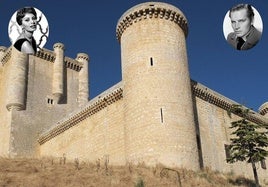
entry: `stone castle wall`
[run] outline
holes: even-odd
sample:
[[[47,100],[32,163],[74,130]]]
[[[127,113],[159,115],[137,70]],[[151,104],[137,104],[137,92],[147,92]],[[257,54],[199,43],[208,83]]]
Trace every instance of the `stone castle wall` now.
[[[229,128],[231,122],[241,118],[235,114],[229,116],[227,112],[235,102],[200,84],[190,79],[188,67],[185,39],[188,32],[187,21],[180,10],[172,6],[162,3],[145,3],[129,10],[120,18],[117,28],[117,37],[121,44],[122,56],[122,81],[88,102],[88,64],[89,56],[80,52],[75,60],[64,56],[64,45],[60,43],[54,44],[54,51],[44,50],[40,51],[34,56],[19,56],[11,58],[11,49],[6,50],[0,49],[0,109],[0,156],[19,157],[65,157],[69,160],[76,159],[93,162],[97,160],[107,161],[112,165],[123,165],[129,162],[135,163],[144,162],[149,165],[161,163],[168,167],[182,167],[195,170],[206,167],[222,172],[233,172],[251,177],[251,168],[243,163],[227,164],[225,146],[229,141],[231,132]],[[255,112],[246,117],[249,121],[268,124],[268,119]],[[12,76],[16,75],[11,62],[18,59],[22,60],[20,64],[13,63],[18,70],[23,70],[13,85]],[[262,115],[267,115],[267,104],[262,107]],[[265,173],[261,171],[260,176],[265,179]]]
[[[131,161],[127,159],[126,154],[124,118],[124,103],[122,82],[121,82],[92,100],[82,109],[78,110],[57,123],[57,125],[41,135],[39,139],[40,147],[40,157],[46,157],[50,156],[57,157],[61,157],[65,156],[68,160],[72,160],[76,159],[93,162],[100,160],[104,162],[108,159],[110,165],[123,165]],[[234,114],[228,115],[228,108],[233,104],[237,103],[192,80],[192,86],[195,116],[197,128],[197,144],[199,144],[199,154],[200,166],[209,168],[213,170],[228,173],[234,173],[253,178],[251,165],[243,163],[228,164],[226,161],[226,154],[225,145],[229,144],[231,130],[229,128],[231,122],[241,118]],[[253,121],[267,123],[267,119],[256,113],[248,117]],[[265,170],[260,169],[259,174],[262,179],[268,177]],[[161,136],[163,130],[159,130],[159,136]],[[157,149],[158,144],[156,144],[152,149]],[[186,139],[189,137],[181,137],[181,139]],[[149,130],[145,129],[149,134]],[[177,134],[172,135],[177,137]]]
[[[8,74],[9,64],[0,63],[0,104],[1,102],[0,109],[0,143],[0,155],[3,156],[9,156],[10,133],[11,113],[9,112],[8,111],[6,107],[7,91],[6,91],[8,87]],[[5,58],[9,59],[10,57],[10,49],[8,49],[2,48],[2,50],[0,56],[0,60],[2,63],[2,59]]]
[[[37,53],[36,56],[30,55],[27,59],[25,83],[26,81],[24,99],[20,94],[16,99],[11,92],[21,93],[13,83],[11,74],[15,75],[13,61],[16,65],[16,58],[10,58],[2,61],[3,66],[1,76],[1,84],[0,89],[2,90],[0,99],[3,100],[0,111],[1,115],[1,133],[5,134],[1,137],[3,144],[1,142],[1,155],[4,155],[12,157],[37,157],[39,153],[38,150],[39,145],[37,139],[42,132],[48,129],[60,118],[64,117],[78,107],[79,73],[82,67],[81,63],[75,60],[65,57],[63,62],[62,71],[62,95],[61,99],[57,104],[57,99],[53,94],[53,80],[54,63],[56,56],[54,52],[47,50],[42,50]],[[20,101],[25,101],[24,107],[19,110],[12,108],[13,100]],[[13,73],[11,73],[9,66],[12,66]],[[15,52],[20,55],[16,50]]]
[[[226,173],[234,173],[238,175],[242,175],[254,179],[252,171],[251,164],[247,164],[243,162],[240,162],[232,164],[228,164],[226,161],[226,145],[229,145],[231,136],[232,129],[228,128],[231,126],[231,122],[241,119],[241,117],[233,113],[229,114],[228,115],[228,111],[233,104],[239,104],[206,87],[199,83],[192,81],[192,86],[194,98],[194,106],[197,129],[200,158],[201,166],[210,168],[215,171],[218,171]],[[247,117],[250,121],[259,123],[268,124],[268,119],[253,111],[251,115]],[[260,167],[260,163],[257,163],[258,167],[260,168],[258,172],[260,177],[264,179],[268,177],[267,172]]]
[[[41,144],[40,151],[40,156],[49,156],[62,157],[64,154],[69,160],[73,160],[76,158],[88,161],[94,162],[99,159],[110,159],[110,164],[121,165],[125,163],[125,139],[123,118],[124,116],[123,109],[124,111],[122,96],[122,91],[121,84],[119,84],[90,101],[84,108],[73,113],[59,122],[56,126],[45,133],[38,139]]]

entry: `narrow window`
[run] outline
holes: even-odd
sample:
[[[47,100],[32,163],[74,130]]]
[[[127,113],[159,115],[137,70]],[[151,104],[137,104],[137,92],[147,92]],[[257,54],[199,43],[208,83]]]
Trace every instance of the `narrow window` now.
[[[224,144],[225,149],[226,159],[230,159],[231,155],[230,157],[230,145]]]
[[[151,66],[153,66],[153,58],[151,56],[150,61]]]
[[[201,144],[200,137],[197,133],[196,137],[198,150],[201,150]]]
[[[49,98],[47,98],[47,104],[52,105],[53,105],[53,99]]]
[[[265,159],[264,159],[260,161],[261,163],[262,170],[263,169],[267,169]]]
[[[160,111],[161,119],[161,123],[163,123],[163,111],[161,107]]]

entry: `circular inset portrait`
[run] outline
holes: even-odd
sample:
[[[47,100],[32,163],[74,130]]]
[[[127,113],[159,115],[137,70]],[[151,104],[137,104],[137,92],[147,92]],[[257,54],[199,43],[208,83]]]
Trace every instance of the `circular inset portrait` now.
[[[44,46],[47,41],[49,33],[49,29],[48,22],[46,18],[42,12],[36,8],[32,7],[23,7],[15,12],[12,16],[9,23],[8,28],[8,32],[10,40],[14,47],[18,50],[24,53],[30,54],[34,54]]]
[[[233,47],[238,50],[247,50],[253,48],[259,41],[262,35],[263,27],[263,25],[261,17],[258,11],[252,6],[248,4],[240,4],[233,6],[226,14],[223,23],[223,31],[226,41]]]

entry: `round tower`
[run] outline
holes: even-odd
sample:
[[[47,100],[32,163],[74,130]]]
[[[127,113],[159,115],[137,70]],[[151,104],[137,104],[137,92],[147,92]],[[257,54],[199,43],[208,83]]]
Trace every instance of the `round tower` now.
[[[268,117],[268,102],[266,102],[260,106],[259,109],[259,113],[264,116],[267,117]]]
[[[57,102],[55,103],[59,103],[63,95],[64,89],[63,69],[64,67],[64,44],[60,43],[57,43],[53,45],[54,52],[56,56],[53,68],[53,78],[52,91],[54,99]]]
[[[169,4],[157,2],[150,2],[137,5],[125,12],[119,20],[117,26],[117,38],[121,44],[122,76],[124,89],[123,93],[125,112],[126,156],[127,161],[135,163],[144,161],[146,164],[153,165],[160,163],[172,167],[184,167],[194,169],[199,169],[199,164],[198,155],[191,89],[185,41],[188,31],[187,21],[183,13],[177,8]]]
[[[29,56],[25,53],[22,53],[12,46],[11,60],[9,66],[9,74],[7,86],[7,101],[6,106],[8,110],[24,110],[26,107],[26,98],[27,88],[28,60]]]
[[[87,54],[83,53],[78,53],[76,59],[78,61],[83,65],[82,69],[79,72],[79,87],[78,100],[79,106],[82,106],[88,102],[89,96],[89,76],[88,72],[89,64],[89,56]]]

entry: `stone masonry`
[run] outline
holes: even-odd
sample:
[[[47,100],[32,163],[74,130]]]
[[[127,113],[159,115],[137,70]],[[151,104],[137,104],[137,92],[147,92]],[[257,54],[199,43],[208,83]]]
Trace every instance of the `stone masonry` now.
[[[128,163],[137,164],[143,162],[148,165],[155,165],[160,163],[168,167],[181,167],[196,170],[206,167],[222,172],[232,172],[253,178],[250,166],[243,163],[230,164],[226,162],[226,146],[230,141],[230,123],[240,118],[236,113],[230,116],[226,113],[235,102],[191,79],[189,73],[186,46],[186,39],[188,32],[188,25],[186,17],[179,9],[169,4],[157,2],[150,2],[137,5],[125,12],[119,20],[116,29],[116,36],[121,46],[122,72],[122,81],[89,101],[89,55],[80,52],[75,59],[64,56],[65,45],[61,43],[55,43],[53,51],[45,49],[41,50],[35,55],[26,55],[19,52],[13,47],[0,47],[0,156],[9,157],[61,157],[65,155],[68,160],[78,159],[93,162],[97,160],[108,161],[112,165],[124,165]],[[252,122],[268,124],[268,104],[264,103],[260,108],[260,113],[254,112],[247,117]],[[260,178],[264,181],[268,176],[267,171],[259,170]]]

